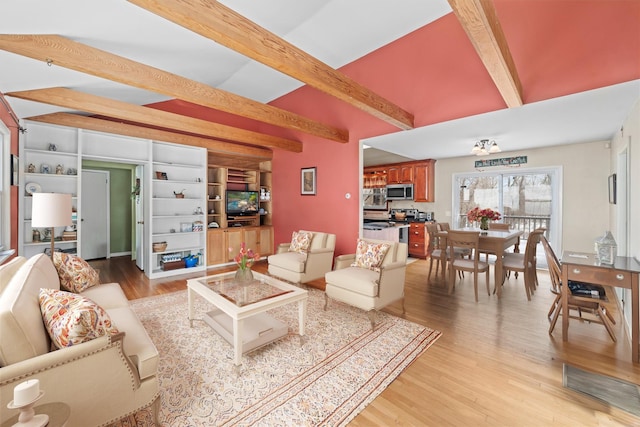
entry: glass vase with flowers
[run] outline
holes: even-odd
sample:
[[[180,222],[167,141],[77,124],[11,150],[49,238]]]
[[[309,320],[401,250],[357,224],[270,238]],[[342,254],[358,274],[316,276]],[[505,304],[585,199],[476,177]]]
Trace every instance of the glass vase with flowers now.
[[[502,219],[500,213],[489,208],[481,209],[478,207],[476,207],[467,213],[467,220],[474,222],[479,222],[481,230],[489,230],[489,221],[498,220]]]
[[[247,283],[253,281],[253,275],[251,269],[253,262],[259,259],[260,255],[256,253],[251,249],[246,249],[246,243],[242,241],[239,253],[234,257],[234,260],[238,266],[238,270],[236,271],[235,280],[240,283]],[[229,248],[229,251],[232,252],[234,248]]]

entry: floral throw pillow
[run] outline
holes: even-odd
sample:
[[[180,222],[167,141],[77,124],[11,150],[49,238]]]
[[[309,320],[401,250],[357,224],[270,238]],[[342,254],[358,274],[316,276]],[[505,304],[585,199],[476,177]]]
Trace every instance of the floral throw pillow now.
[[[313,233],[309,232],[297,231],[293,231],[289,251],[294,252],[298,252],[303,254],[307,253],[311,244]]]
[[[64,348],[94,339],[100,336],[118,334],[118,330],[112,323],[110,318],[106,311],[90,299],[74,293],[52,289],[42,288],[39,293],[39,303],[45,326],[56,348]]]
[[[351,264],[351,266],[371,269],[376,272],[380,272],[380,266],[384,258],[390,247],[390,245],[385,243],[372,243],[359,239],[357,245],[355,262]]]
[[[54,265],[58,273],[61,288],[71,292],[79,293],[92,286],[99,284],[99,273],[91,267],[86,261],[79,257],[64,253],[59,252],[55,252],[53,259]]]

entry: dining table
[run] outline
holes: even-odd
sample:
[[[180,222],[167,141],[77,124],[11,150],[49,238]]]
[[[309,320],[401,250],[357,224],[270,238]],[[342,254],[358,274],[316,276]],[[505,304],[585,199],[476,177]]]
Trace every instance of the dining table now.
[[[519,248],[520,238],[524,232],[520,230],[488,230],[486,231],[475,228],[461,228],[460,231],[473,231],[480,232],[478,248],[479,252],[486,252],[496,254],[496,261],[494,267],[495,287],[498,298],[501,298],[503,271],[503,255],[512,245],[514,248],[514,253],[519,253]],[[440,231],[436,234],[440,240],[440,247],[445,249],[446,245],[447,231]],[[442,256],[443,276],[446,277],[446,251],[442,250]]]

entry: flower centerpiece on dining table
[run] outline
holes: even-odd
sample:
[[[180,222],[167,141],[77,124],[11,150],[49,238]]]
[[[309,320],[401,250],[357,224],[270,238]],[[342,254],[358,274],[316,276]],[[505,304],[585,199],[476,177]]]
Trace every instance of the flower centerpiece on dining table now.
[[[252,250],[246,248],[246,243],[242,241],[239,253],[234,257],[234,260],[238,266],[238,270],[236,272],[235,279],[239,282],[249,282],[253,280],[253,275],[251,270],[251,266],[253,262],[259,259],[260,255]],[[229,250],[231,253],[234,249],[230,247]]]
[[[489,208],[481,209],[479,207],[475,207],[467,213],[467,220],[475,222],[480,222],[480,230],[489,230],[489,220],[501,220],[501,215],[500,213]]]

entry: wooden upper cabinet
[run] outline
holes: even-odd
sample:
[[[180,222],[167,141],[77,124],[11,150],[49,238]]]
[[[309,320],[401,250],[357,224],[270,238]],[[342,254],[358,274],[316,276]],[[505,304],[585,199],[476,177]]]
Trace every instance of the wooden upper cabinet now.
[[[413,183],[414,177],[414,165],[398,165],[396,166],[392,166],[388,168],[387,181],[388,184]]]
[[[435,160],[434,159],[423,161],[414,165],[414,176],[413,180],[414,186],[414,202],[435,202],[435,184],[434,180],[435,174]]]

